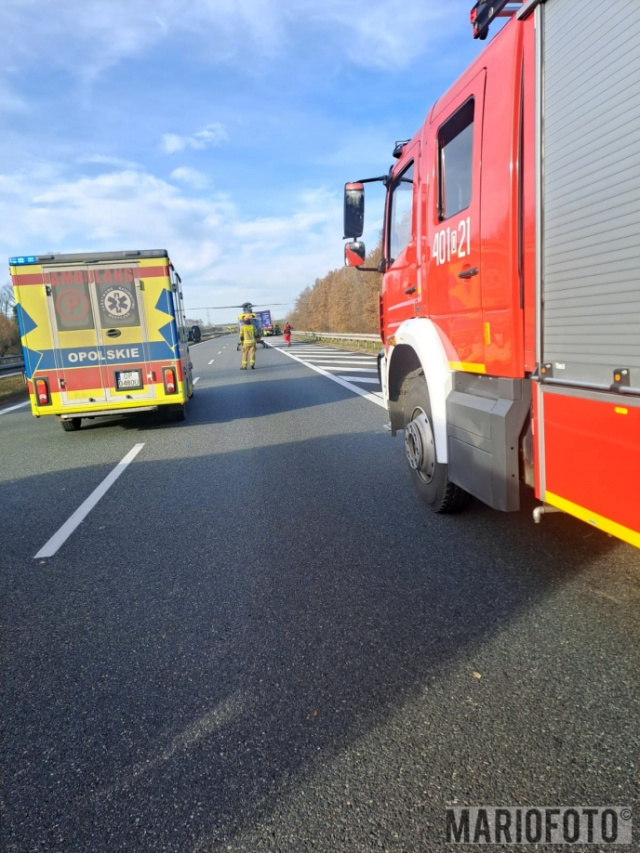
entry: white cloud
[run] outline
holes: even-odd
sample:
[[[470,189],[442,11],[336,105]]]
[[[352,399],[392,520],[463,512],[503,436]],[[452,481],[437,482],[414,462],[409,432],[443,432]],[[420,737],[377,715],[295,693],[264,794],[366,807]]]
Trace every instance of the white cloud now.
[[[170,154],[179,152],[189,148],[197,150],[201,150],[210,147],[218,147],[229,141],[227,132],[223,125],[219,123],[211,123],[202,130],[197,132],[190,136],[183,136],[172,133],[163,134],[162,145],[164,151]]]
[[[184,281],[186,307],[229,304],[249,298],[262,303],[279,302],[292,304],[303,288],[341,263],[340,197],[321,189],[301,193],[292,202],[290,216],[249,220],[233,201],[224,195],[186,198],[177,186],[145,172],[130,170],[64,180],[62,166],[58,172],[49,171],[47,180],[36,181],[28,174],[0,175],[0,217],[5,224],[0,239],[0,250],[7,256],[28,252],[114,250],[142,248],[167,248]]]
[[[5,61],[23,65],[35,61],[45,53],[48,63],[65,66],[84,79],[92,79],[104,69],[125,59],[137,58],[160,43],[188,35],[190,47],[208,62],[240,65],[244,69],[259,57],[275,60],[297,44],[313,45],[314,54],[324,50],[329,57],[346,56],[353,63],[367,67],[402,68],[436,39],[467,26],[470,0],[406,0],[401,4],[391,0],[323,0],[228,0],[144,0],[91,0],[47,0],[45,14],[39,14],[42,0],[2,0],[0,7],[0,31],[6,33],[29,32],[28,40],[15,37],[4,42]],[[37,14],[37,26],[32,25]]]
[[[117,157],[96,154],[94,155],[88,155],[79,157],[76,161],[80,164],[90,164],[112,166],[118,169],[137,169],[141,166],[133,161]]]
[[[198,189],[203,189],[209,185],[210,181],[209,177],[202,172],[188,167],[181,167],[174,169],[171,173],[171,178],[176,181],[192,186]]]

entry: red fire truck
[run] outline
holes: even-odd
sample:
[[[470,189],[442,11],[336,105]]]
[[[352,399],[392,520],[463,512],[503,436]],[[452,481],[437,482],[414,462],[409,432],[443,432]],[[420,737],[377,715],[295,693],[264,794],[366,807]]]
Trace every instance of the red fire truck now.
[[[511,16],[467,70],[433,106],[413,139],[395,144],[395,163],[385,176],[345,184],[345,264],[363,267],[364,184],[379,179],[386,187],[380,295],[381,379],[393,435],[402,430],[414,482],[431,509],[440,513],[463,508],[471,494],[500,511],[519,510],[521,482],[531,485],[541,503],[534,516],[555,508],[640,547],[640,2],[619,0],[585,7],[584,0],[530,0],[520,3],[477,2],[471,13],[474,35],[483,39],[497,14]]]

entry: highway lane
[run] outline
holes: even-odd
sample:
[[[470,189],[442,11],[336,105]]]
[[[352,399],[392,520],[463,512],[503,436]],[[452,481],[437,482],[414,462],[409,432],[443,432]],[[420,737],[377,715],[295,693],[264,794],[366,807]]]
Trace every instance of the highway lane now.
[[[35,421],[24,409],[0,417],[2,528],[2,676],[0,762],[3,774],[0,849],[16,853],[41,849],[55,853],[130,851],[444,851],[444,810],[447,802],[554,805],[638,804],[640,573],[639,552],[565,516],[551,516],[535,527],[528,511],[506,517],[475,503],[466,515],[440,518],[427,514],[409,485],[401,440],[389,438],[384,409],[274,349],[258,351],[257,370],[241,373],[233,337],[203,343],[191,349],[198,382],[185,424],[161,424],[149,417],[88,423],[79,433],[66,434],[51,420]],[[33,559],[38,550],[138,442],[145,446],[53,557]]]

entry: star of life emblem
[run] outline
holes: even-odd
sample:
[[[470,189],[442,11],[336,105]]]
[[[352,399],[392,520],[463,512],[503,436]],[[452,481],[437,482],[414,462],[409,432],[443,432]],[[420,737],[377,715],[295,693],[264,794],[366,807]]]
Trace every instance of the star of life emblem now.
[[[135,305],[132,293],[126,288],[120,285],[115,285],[105,289],[101,296],[101,306],[104,312],[111,318],[122,321],[129,318]]]

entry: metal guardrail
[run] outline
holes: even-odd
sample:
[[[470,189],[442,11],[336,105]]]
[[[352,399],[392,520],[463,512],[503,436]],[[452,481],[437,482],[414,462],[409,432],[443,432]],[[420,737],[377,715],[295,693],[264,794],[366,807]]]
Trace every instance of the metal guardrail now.
[[[0,378],[23,374],[25,370],[24,360],[22,356],[15,355],[11,356],[0,357]]]
[[[376,334],[352,333],[324,332],[298,331],[294,329],[294,335],[302,336],[306,338],[323,339],[329,339],[339,341],[343,340],[353,342],[373,342],[380,341],[380,336]],[[7,378],[11,376],[23,374],[25,370],[24,360],[22,356],[15,355],[11,356],[0,357],[0,378]],[[209,339],[204,336],[202,340]],[[212,337],[218,337],[215,333]]]
[[[300,331],[294,330],[293,334],[322,339],[341,340],[357,342],[360,341],[365,342],[374,341],[380,342],[380,334],[349,333],[327,332],[322,332]]]

